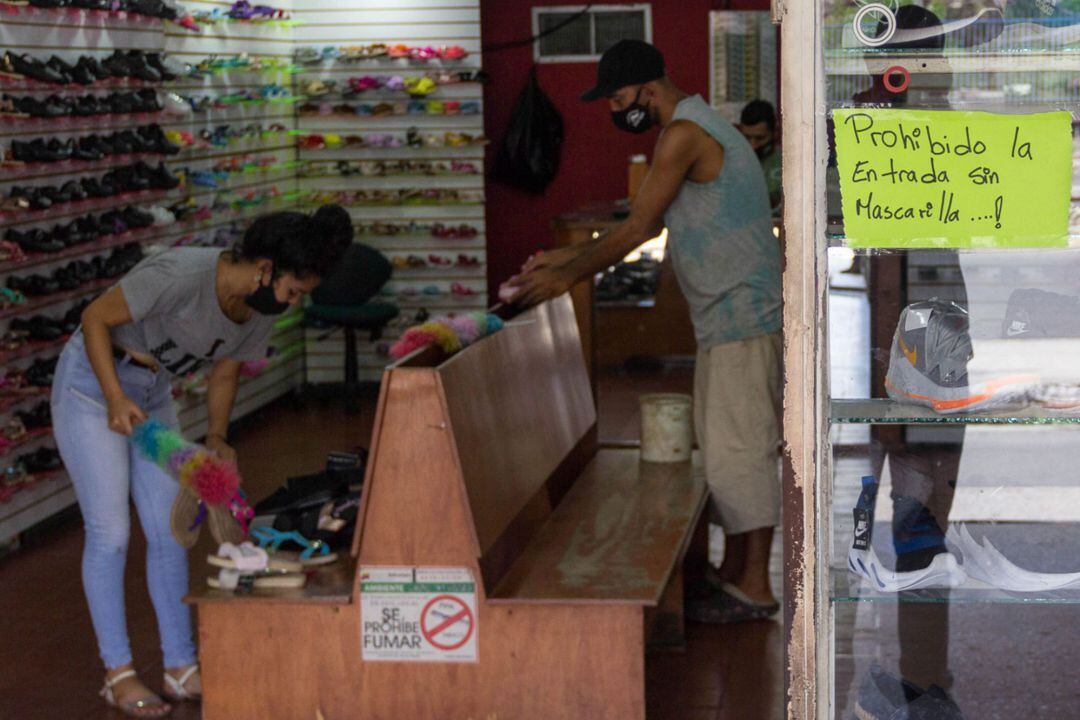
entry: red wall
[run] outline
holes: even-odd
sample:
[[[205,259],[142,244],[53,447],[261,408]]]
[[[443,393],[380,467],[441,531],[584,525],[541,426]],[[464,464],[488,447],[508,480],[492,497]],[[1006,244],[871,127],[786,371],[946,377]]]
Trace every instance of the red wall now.
[[[565,134],[559,174],[543,195],[531,195],[490,180],[487,186],[488,278],[493,293],[500,282],[515,273],[528,254],[552,243],[551,221],[556,215],[585,205],[626,197],[628,156],[639,152],[650,155],[658,132],[654,130],[637,137],[614,128],[606,102],[582,103],[577,97],[596,82],[596,63],[551,63],[538,65],[538,82],[563,115]],[[708,13],[710,9],[769,9],[768,0],[738,0],[728,3],[711,0],[656,0],[652,3],[653,43],[663,52],[670,77],[683,91],[708,95]],[[484,67],[491,79],[485,90],[485,128],[493,143],[488,155],[489,167],[533,62],[533,47],[528,45],[484,55]],[[482,41],[485,46],[525,38],[531,34],[531,7],[568,4],[566,0],[481,0]],[[606,4],[617,4],[617,0],[604,0]]]

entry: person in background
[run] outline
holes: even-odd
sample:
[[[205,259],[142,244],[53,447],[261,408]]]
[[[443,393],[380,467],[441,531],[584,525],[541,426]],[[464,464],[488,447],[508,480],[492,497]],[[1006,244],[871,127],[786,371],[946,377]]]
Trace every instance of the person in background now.
[[[700,622],[731,622],[768,618],[779,610],[768,575],[773,532],[780,519],[778,446],[781,436],[781,289],[779,245],[774,235],[765,181],[753,150],[735,128],[699,96],[682,92],[666,74],[662,55],[653,45],[624,39],[605,52],[598,65],[599,84],[582,96],[583,100],[607,99],[616,128],[635,133],[662,126],[651,166],[631,206],[630,216],[612,231],[590,242],[544,252],[528,260],[522,273],[508,282],[516,303],[528,306],[559,296],[577,282],[610,267],[667,226],[673,268],[690,307],[698,348],[694,384],[695,430],[704,458],[706,479],[726,537],[724,563],[706,586],[690,589],[686,617]]]
[[[758,99],[747,104],[742,111],[738,128],[754,150],[762,166],[769,194],[770,206],[775,210],[780,207],[782,196],[782,161],[780,148],[776,141],[776,115],[773,105],[767,101]]]
[[[134,669],[125,618],[124,577],[129,535],[131,496],[147,540],[147,580],[158,623],[166,671],[162,681],[170,701],[197,699],[201,691],[190,613],[183,600],[188,590],[188,553],[171,535],[170,513],[180,485],[154,463],[140,456],[128,440],[135,426],[151,417],[174,429],[179,426],[171,395],[172,379],[209,365],[207,449],[232,463],[237,456],[226,437],[242,362],[265,358],[276,315],[288,310],[335,268],[354,236],[349,214],[339,206],[327,204],[311,215],[294,212],[273,213],[256,218],[235,249],[179,246],[149,257],[84,310],[81,324],[61,353],[52,389],[51,404],[57,446],[71,479],[85,524],[86,539],[82,560],[82,580],[106,676],[101,695],[110,706],[132,717],[165,717],[172,707],[142,683]]]

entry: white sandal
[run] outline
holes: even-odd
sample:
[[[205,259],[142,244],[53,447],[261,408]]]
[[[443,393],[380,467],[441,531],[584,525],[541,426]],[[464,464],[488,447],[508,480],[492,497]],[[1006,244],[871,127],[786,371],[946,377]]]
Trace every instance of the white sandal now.
[[[106,677],[105,683],[99,694],[109,706],[118,710],[129,717],[140,718],[154,718],[167,716],[173,709],[157,695],[142,699],[121,704],[117,702],[113,690],[116,684],[123,680],[137,676],[134,669],[123,672],[110,679]],[[151,714],[139,712],[155,708],[163,708],[162,714]]]
[[[187,689],[186,685],[191,678],[199,671],[199,666],[196,664],[189,667],[178,679],[166,671],[163,677],[166,690],[165,695],[171,700],[178,702],[189,700],[197,700],[201,699],[201,693],[193,693]]]

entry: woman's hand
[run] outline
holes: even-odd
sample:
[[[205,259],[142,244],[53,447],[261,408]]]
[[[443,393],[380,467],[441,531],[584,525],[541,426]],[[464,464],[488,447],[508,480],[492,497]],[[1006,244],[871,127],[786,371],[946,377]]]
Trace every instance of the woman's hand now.
[[[216,434],[207,435],[205,447],[216,455],[221,459],[232,464],[237,464],[237,454],[234,448],[227,444],[224,438]]]
[[[127,436],[131,435],[135,426],[147,420],[147,416],[139,406],[127,396],[122,393],[108,400],[108,418],[109,430]]]

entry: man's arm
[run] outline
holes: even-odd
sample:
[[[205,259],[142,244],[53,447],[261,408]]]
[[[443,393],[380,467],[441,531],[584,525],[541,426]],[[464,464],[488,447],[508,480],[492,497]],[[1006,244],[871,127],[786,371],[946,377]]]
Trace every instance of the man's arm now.
[[[559,265],[541,264],[512,279],[510,283],[521,288],[514,301],[519,304],[533,305],[564,293],[580,279],[591,276],[617,263],[631,251],[657,234],[662,227],[664,213],[679,191],[699,152],[698,129],[692,123],[677,121],[665,129],[658,142],[653,163],[632,205],[630,216],[612,231],[592,242],[583,244],[573,258]]]

